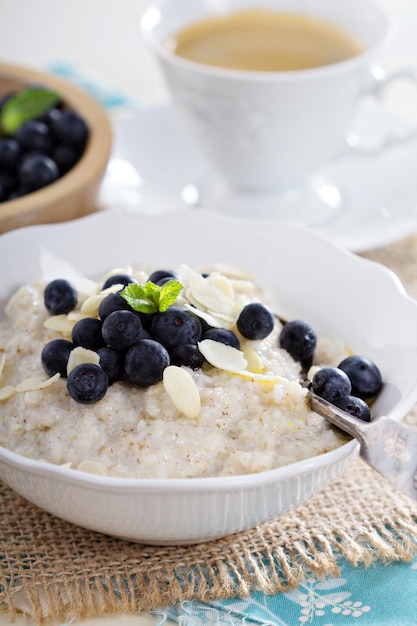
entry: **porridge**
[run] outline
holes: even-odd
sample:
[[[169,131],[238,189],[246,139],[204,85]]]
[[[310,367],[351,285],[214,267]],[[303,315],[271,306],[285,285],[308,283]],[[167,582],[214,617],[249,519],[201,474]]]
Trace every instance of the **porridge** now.
[[[149,272],[142,269],[125,268],[112,271],[97,282],[87,279],[74,286],[63,278],[50,288],[42,281],[20,287],[5,306],[6,318],[0,322],[0,445],[24,456],[109,476],[145,478],[175,478],[237,475],[265,471],[329,451],[345,442],[345,438],[309,408],[300,372],[302,364],[313,372],[324,366],[335,366],[352,353],[341,341],[317,337],[310,328],[310,353],[293,359],[294,348],[282,345],[285,326],[265,304],[266,297],[249,274],[237,268],[220,265],[205,273],[183,265],[170,272]],[[66,298],[74,302],[60,308]]]

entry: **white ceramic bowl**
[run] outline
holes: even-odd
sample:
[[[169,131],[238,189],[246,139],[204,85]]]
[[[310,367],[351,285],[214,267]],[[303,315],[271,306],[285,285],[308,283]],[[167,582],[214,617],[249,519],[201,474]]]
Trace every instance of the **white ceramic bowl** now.
[[[417,400],[417,304],[407,296],[397,278],[384,267],[346,252],[312,232],[276,222],[239,221],[200,210],[184,211],[163,216],[143,217],[118,213],[104,212],[59,225],[43,225],[20,229],[6,234],[0,238],[0,266],[7,269],[2,276],[0,297],[4,301],[16,287],[41,276],[40,253],[42,248],[69,262],[89,277],[137,261],[163,266],[184,263],[195,265],[222,261],[237,263],[253,270],[261,284],[271,291],[280,304],[280,313],[289,318],[303,318],[309,321],[320,335],[343,338],[359,353],[365,353],[376,362],[382,371],[385,384],[373,408],[376,417],[385,414],[400,420]],[[196,543],[238,532],[275,517],[294,507],[328,484],[353,461],[358,451],[358,443],[351,441],[332,452],[278,469],[257,474],[224,478],[176,479],[126,479],[97,476],[29,459],[0,447],[0,477],[25,498],[51,513],[83,527],[139,542],[162,545]]]

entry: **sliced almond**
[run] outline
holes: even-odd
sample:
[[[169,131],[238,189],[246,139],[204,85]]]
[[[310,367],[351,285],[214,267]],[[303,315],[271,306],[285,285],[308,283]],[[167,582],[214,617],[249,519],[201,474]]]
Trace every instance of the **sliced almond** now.
[[[98,317],[98,312],[101,302],[110,294],[115,293],[123,289],[124,285],[120,284],[114,284],[103,290],[99,293],[90,296],[81,304],[80,310],[83,314],[94,317]]]
[[[254,292],[255,290],[255,284],[252,282],[248,280],[235,279],[231,279],[230,282],[235,292],[239,293],[250,294]]]
[[[221,313],[229,314],[234,304],[234,298],[228,296],[214,284],[212,284],[209,280],[204,278],[199,274],[195,274],[189,281],[189,288],[196,301],[201,304],[204,308]]]
[[[6,357],[5,353],[2,353],[0,356],[0,380],[3,373],[6,361]]]
[[[230,323],[223,320],[212,314],[194,307],[185,302],[184,307],[202,319],[207,322],[208,325],[212,327],[217,328],[231,329]]]
[[[81,306],[80,311],[84,314],[93,317],[98,317],[98,313],[100,305],[105,298],[106,298],[108,294],[101,293],[101,294],[94,295],[87,298]]]
[[[247,370],[253,373],[264,373],[265,367],[263,362],[257,351],[250,346],[246,344],[241,347],[247,361]]]
[[[62,333],[64,335],[71,335],[72,330],[75,324],[75,321],[68,318],[67,315],[54,315],[47,318],[44,323],[45,328],[58,332]]]
[[[209,310],[206,312],[216,318],[219,322],[224,324],[224,326],[230,329],[234,326],[235,322],[235,317],[227,314],[221,313]]]
[[[77,466],[77,470],[85,472],[92,474],[105,476],[107,473],[105,468],[103,464],[99,462],[88,460],[84,460]]]
[[[201,408],[201,401],[199,392],[196,383],[190,374],[183,368],[173,365],[165,368],[163,375],[163,381],[164,387],[175,407],[187,418],[198,418]]]
[[[79,293],[83,295],[88,297],[98,293],[99,289],[97,282],[87,278],[83,278],[76,282],[76,286]]]
[[[247,362],[243,352],[231,346],[210,339],[206,339],[198,343],[199,350],[210,364],[223,370],[231,372],[239,372],[246,369],[247,365]]]
[[[81,364],[88,363],[99,364],[100,358],[97,352],[78,346],[70,352],[70,354],[67,365],[67,375],[77,366]]]
[[[231,282],[227,277],[220,274],[215,274],[208,276],[205,280],[225,294],[229,299],[234,300],[234,291]]]
[[[16,392],[15,386],[11,385],[7,385],[1,388],[0,389],[0,401],[6,400],[13,396]]]
[[[270,373],[264,373],[266,374],[251,372],[247,370],[240,370],[242,371],[231,372],[231,374],[255,382],[264,383],[268,384],[275,385],[283,380],[283,379],[274,374]]]
[[[85,319],[86,317],[90,317],[90,315],[84,314],[79,310],[73,310],[67,314],[67,319],[74,324],[82,319]]]
[[[254,277],[253,273],[248,270],[237,265],[225,262],[221,262],[223,263],[218,263],[214,266],[216,270],[227,276],[231,278],[241,279],[253,282],[254,281]]]
[[[50,386],[56,382],[60,379],[60,374],[58,373],[53,376],[45,380],[43,380],[38,377],[29,377],[20,382],[15,388],[17,392],[22,393],[30,391],[35,391],[44,389]]]

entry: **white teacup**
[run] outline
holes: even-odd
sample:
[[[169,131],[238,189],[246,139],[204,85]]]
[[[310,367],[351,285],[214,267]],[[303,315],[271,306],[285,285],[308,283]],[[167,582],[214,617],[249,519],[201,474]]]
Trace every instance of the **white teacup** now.
[[[374,66],[376,56],[391,34],[391,22],[385,9],[377,0],[233,0],[152,0],[142,17],[140,31],[158,59],[173,100],[202,156],[219,173],[236,189],[253,192],[289,189],[301,184],[317,168],[358,148],[348,144],[347,139],[354,114],[362,97],[372,95],[379,97],[389,83],[400,77],[415,79],[411,72],[399,71],[387,76]],[[214,15],[243,10],[250,8],[298,12],[332,22],[357,38],[364,51],[346,60],[329,65],[293,71],[254,71],[225,69],[188,60],[170,51],[166,45],[167,39],[174,33],[195,22]],[[389,136],[380,151],[393,142]]]

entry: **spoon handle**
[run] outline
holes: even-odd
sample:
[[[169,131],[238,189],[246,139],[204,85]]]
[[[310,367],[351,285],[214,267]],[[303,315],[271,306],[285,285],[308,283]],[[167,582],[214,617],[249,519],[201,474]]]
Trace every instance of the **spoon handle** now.
[[[357,439],[360,445],[360,457],[393,485],[411,498],[417,501],[417,429],[383,416],[373,422],[363,422],[348,414],[310,391],[308,393],[312,409],[332,423]]]

